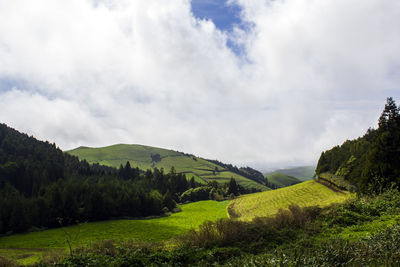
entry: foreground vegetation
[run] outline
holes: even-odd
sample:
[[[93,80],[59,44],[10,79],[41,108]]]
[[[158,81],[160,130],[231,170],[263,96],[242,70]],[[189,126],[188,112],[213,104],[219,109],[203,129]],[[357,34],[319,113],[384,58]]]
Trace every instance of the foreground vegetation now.
[[[352,195],[348,193],[340,191],[335,191],[313,180],[305,182],[288,187],[270,191],[241,196],[231,202],[228,208],[230,215],[235,218],[239,218],[242,220],[250,220],[258,216],[271,216],[276,214],[281,209],[287,209],[290,205],[295,204],[302,206],[310,206],[317,205],[321,207],[327,206],[333,203],[340,203],[352,197]]]
[[[400,220],[399,216],[400,208],[400,195],[398,191],[392,190],[378,196],[349,199],[345,203],[323,208],[315,207],[300,207],[292,204],[287,210],[281,210],[273,217],[260,217],[250,221],[242,221],[231,219],[221,219],[214,222],[206,222],[197,230],[192,230],[175,241],[176,246],[172,248],[164,244],[104,241],[75,251],[73,255],[57,259],[56,263],[47,261],[42,262],[42,266],[161,266],[211,266],[215,265],[222,266],[367,266],[396,265],[400,260]],[[361,234],[357,231],[363,228],[370,230]]]

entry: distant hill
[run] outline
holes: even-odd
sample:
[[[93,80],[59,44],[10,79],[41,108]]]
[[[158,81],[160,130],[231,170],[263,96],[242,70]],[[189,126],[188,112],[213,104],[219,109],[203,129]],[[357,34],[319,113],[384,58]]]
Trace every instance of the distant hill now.
[[[110,146],[97,148],[80,147],[66,152],[72,155],[77,156],[81,159],[84,159],[90,163],[97,163],[118,168],[121,164],[125,165],[128,160],[131,166],[144,170],[155,168],[159,169],[164,168],[164,172],[169,172],[173,166],[177,173],[184,173],[189,180],[193,176],[197,182],[204,183],[211,181],[216,181],[222,183],[229,181],[230,178],[234,178],[240,185],[248,189],[253,188],[264,191],[270,189],[262,184],[245,177],[222,166],[201,158],[197,157],[193,155],[171,150],[135,144],[119,144]]]
[[[231,217],[236,217],[242,220],[250,220],[256,217],[271,216],[275,215],[279,209],[287,209],[292,203],[302,207],[319,205],[321,207],[327,206],[333,203],[340,203],[353,196],[351,194],[333,190],[314,180],[311,180],[291,186],[271,191],[245,195],[236,199],[232,200],[228,207],[228,211]]]
[[[274,173],[269,175],[266,177],[269,183],[275,185],[276,185],[277,188],[280,188],[293,185],[302,182],[302,181],[294,177],[278,172],[274,172]]]
[[[264,174],[267,176],[276,172],[290,176],[294,177],[302,181],[306,181],[312,179],[315,173],[315,166],[302,166],[298,167],[288,168],[283,169],[279,169],[272,172],[268,172]]]

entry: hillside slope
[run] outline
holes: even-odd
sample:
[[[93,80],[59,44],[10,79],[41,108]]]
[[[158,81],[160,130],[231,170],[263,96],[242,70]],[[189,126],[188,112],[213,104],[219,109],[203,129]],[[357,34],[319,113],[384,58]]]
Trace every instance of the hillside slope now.
[[[312,179],[313,175],[314,177],[315,170],[315,166],[300,166],[298,167],[289,168],[274,170],[276,171],[266,173],[265,175],[267,176],[274,173],[275,172],[279,172],[279,173],[294,177],[302,181],[306,181]]]
[[[296,204],[303,207],[308,206],[315,206],[317,205],[321,207],[329,205],[333,203],[339,203],[353,196],[346,192],[340,192],[334,191],[323,185],[313,180],[311,180],[299,184],[271,191],[245,195],[236,199],[232,200],[228,208],[229,213],[231,217],[237,217],[243,220],[250,220],[255,217],[268,216],[276,214],[279,209],[286,209],[292,204]]]
[[[177,173],[184,173],[189,180],[193,176],[197,182],[204,183],[211,181],[223,182],[227,182],[230,178],[234,178],[240,185],[246,188],[254,188],[264,191],[270,188],[249,179],[206,160],[195,156],[176,151],[153,147],[134,144],[130,145],[124,144],[118,144],[110,146],[98,148],[80,147],[66,152],[70,154],[77,156],[81,159],[84,159],[90,163],[97,163],[109,166],[118,167],[122,164],[125,165],[128,160],[132,167],[137,167],[142,170],[154,168],[164,168],[164,172],[168,172],[173,166]]]
[[[276,185],[279,188],[290,186],[296,184],[301,183],[302,181],[294,177],[277,172],[271,174],[266,177],[269,183]]]

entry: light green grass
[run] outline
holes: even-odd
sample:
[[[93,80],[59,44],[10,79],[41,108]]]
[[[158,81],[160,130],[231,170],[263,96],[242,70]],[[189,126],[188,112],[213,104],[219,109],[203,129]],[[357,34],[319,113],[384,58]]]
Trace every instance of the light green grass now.
[[[17,234],[0,238],[0,255],[11,255],[11,258],[18,259],[21,264],[37,261],[40,256],[45,252],[54,249],[67,249],[66,234],[70,235],[73,246],[81,246],[108,239],[118,240],[157,241],[164,241],[185,233],[192,228],[196,228],[205,221],[214,221],[220,218],[224,218],[228,217],[226,208],[229,201],[218,202],[210,200],[181,205],[182,211],[171,215],[172,216],[151,219],[133,220],[114,220],[98,222],[86,223],[78,225],[23,234]]]
[[[173,166],[177,173],[184,173],[188,180],[193,176],[197,182],[204,184],[214,180],[221,183],[228,181],[231,177],[235,178],[238,184],[246,188],[256,188],[264,191],[269,189],[265,186],[260,184],[235,173],[229,171],[213,163],[198,157],[188,155],[175,151],[147,146],[139,145],[133,145],[119,144],[106,147],[96,148],[82,147],[66,152],[72,155],[78,156],[80,159],[84,159],[91,163],[97,163],[118,168],[121,164],[125,165],[128,160],[132,167],[137,167],[140,169],[145,170],[153,168],[164,169],[164,172],[169,172]],[[160,162],[152,162],[151,155],[158,154],[162,157]]]
[[[336,192],[321,184],[313,180],[311,180],[299,184],[275,190],[253,194],[245,195],[232,201],[228,208],[231,212],[237,216],[242,220],[250,220],[255,217],[267,216],[271,216],[277,213],[279,209],[285,209],[292,204],[296,204],[300,206],[312,206],[317,205],[321,207],[329,205],[333,203],[340,203],[353,196],[350,193]]]
[[[266,177],[267,178],[269,182],[274,184],[280,188],[292,185],[301,182],[300,180],[294,177],[277,172],[271,174]]]

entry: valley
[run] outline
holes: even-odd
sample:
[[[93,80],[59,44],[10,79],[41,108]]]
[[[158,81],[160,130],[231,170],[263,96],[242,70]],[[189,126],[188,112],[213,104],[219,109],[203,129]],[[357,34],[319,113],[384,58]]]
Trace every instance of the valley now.
[[[180,152],[139,145],[118,145],[102,148],[83,147],[67,152],[61,151],[56,145],[41,141],[2,124],[0,130],[0,266],[149,266],[254,266],[299,265],[312,266],[395,265],[399,262],[400,224],[400,200],[399,183],[400,110],[389,97],[376,129],[369,129],[364,136],[322,152],[315,170],[315,178],[308,177],[313,166],[279,170],[266,176],[249,167],[237,167],[214,160],[207,160]]]

